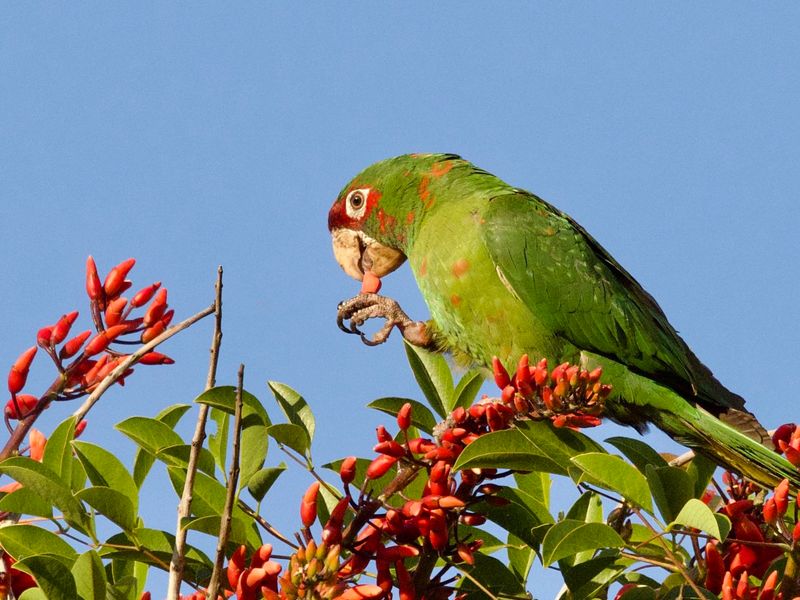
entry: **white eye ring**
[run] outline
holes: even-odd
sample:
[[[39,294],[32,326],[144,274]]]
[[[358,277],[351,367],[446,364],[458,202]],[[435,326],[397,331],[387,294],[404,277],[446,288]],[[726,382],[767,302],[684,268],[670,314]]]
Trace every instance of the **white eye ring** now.
[[[370,188],[362,188],[350,191],[345,199],[345,207],[347,215],[352,219],[357,220],[361,219],[365,214]]]

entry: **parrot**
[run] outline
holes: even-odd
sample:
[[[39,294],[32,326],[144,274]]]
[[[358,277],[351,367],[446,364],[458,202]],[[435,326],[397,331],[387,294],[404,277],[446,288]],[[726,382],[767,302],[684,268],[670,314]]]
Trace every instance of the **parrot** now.
[[[604,416],[642,432],[652,423],[676,441],[765,486],[772,487],[784,478],[800,486],[800,472],[774,450],[768,432],[745,407],[744,399],[721,384],[672,327],[656,300],[575,220],[538,196],[509,184],[454,154],[407,154],[378,162],[362,171],[343,188],[327,213],[335,258],[346,274],[364,283],[361,294],[339,304],[337,319],[342,330],[359,334],[367,345],[382,344],[396,327],[409,344],[451,355],[458,364],[490,367],[495,357],[507,365],[525,354],[557,363],[568,362],[591,370],[602,366],[603,382],[611,385],[611,394],[605,401]],[[412,321],[395,300],[377,293],[381,279],[407,261],[430,313],[429,321]],[[359,328],[366,320],[384,318],[384,326],[370,339]]]

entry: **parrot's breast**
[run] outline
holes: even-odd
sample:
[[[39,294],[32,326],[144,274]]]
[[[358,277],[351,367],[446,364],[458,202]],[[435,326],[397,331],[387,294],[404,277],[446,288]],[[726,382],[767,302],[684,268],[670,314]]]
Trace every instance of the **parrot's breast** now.
[[[428,215],[408,253],[410,264],[436,327],[446,343],[446,348],[461,362],[489,365],[494,355],[507,363],[527,353],[533,358],[544,357],[559,358],[563,357],[563,344],[553,336],[514,292],[492,260],[485,246],[481,232],[481,203],[464,201],[441,209]]]

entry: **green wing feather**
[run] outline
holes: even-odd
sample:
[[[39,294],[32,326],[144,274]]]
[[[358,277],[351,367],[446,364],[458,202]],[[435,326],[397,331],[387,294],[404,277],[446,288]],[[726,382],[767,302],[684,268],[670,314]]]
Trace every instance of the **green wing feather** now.
[[[608,357],[694,401],[716,415],[730,408],[743,410],[744,400],[721,385],[692,352],[670,324],[655,300],[575,221],[538,197],[523,191],[491,198],[483,215],[483,240],[497,268],[520,299],[559,336],[578,348]]]

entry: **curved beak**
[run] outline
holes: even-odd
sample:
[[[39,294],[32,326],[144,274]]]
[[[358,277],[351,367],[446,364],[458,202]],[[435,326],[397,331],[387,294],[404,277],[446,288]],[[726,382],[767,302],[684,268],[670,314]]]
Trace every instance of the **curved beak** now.
[[[362,232],[348,229],[334,229],[332,233],[333,252],[338,263],[348,275],[357,280],[362,281],[365,271],[371,271],[379,278],[395,270],[405,261],[406,257],[402,252],[382,244]]]

